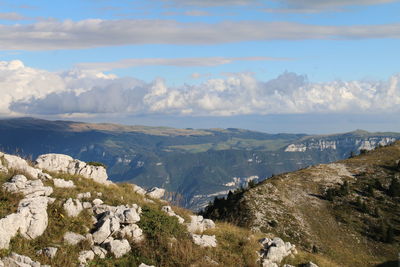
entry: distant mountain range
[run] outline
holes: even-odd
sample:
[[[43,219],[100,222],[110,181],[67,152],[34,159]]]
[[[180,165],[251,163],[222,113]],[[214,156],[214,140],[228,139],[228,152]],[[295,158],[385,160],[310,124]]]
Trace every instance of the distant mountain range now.
[[[353,153],[358,153],[361,149],[369,150],[379,145],[385,145],[399,139],[400,133],[371,133],[359,130],[342,134],[313,136],[302,134],[271,134],[231,128],[225,129],[178,129],[162,127],[131,126],[112,124],[94,124],[65,121],[52,121],[30,118],[0,119],[0,150],[9,153],[17,153],[26,157],[36,158],[39,154],[50,153],[62,153],[86,161],[99,161],[108,166],[108,173],[112,181],[134,183],[147,188],[157,186],[169,190],[168,199],[179,205],[196,210],[203,208],[217,196],[226,195],[229,191],[245,185],[252,180],[261,181],[272,175],[295,170],[316,164],[331,162],[349,157]]]

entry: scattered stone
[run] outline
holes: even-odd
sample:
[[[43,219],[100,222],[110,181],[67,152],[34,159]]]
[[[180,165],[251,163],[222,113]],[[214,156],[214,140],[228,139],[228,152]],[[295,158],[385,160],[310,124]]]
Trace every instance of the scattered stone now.
[[[166,212],[168,216],[172,216],[177,218],[179,223],[182,224],[184,223],[184,219],[180,216],[175,213],[170,206],[164,206],[160,209],[165,212]]]
[[[63,179],[62,179],[57,178],[53,179],[54,186],[60,188],[72,188],[76,186],[74,184],[72,180],[67,181]]]
[[[67,155],[59,154],[45,154],[39,156],[36,160],[36,167],[50,171],[55,172],[65,172],[74,175],[81,175],[86,178],[91,179],[97,182],[104,184],[110,184],[111,182],[107,180],[108,178],[105,168],[101,166],[97,166],[89,165],[82,161],[73,158]]]
[[[138,266],[141,267],[156,267],[153,265],[148,265],[144,263],[142,263]]]
[[[87,199],[91,198],[91,193],[89,192],[84,192],[86,193],[81,193],[77,194],[77,199],[83,200],[81,199]]]
[[[48,258],[52,259],[56,254],[58,250],[58,248],[54,247],[47,247],[45,248],[41,250],[40,250],[38,254],[47,256]]]
[[[51,267],[48,265],[43,265],[38,262],[34,261],[30,258],[26,256],[20,255],[16,253],[12,252],[8,257],[4,257],[0,262],[0,267],[1,265],[1,261],[3,264],[3,266],[8,267]]]
[[[92,201],[93,205],[97,206],[98,205],[102,205],[104,202],[100,199],[97,198]]]
[[[187,228],[190,233],[201,232],[206,231],[204,230],[215,228],[215,224],[212,220],[208,219],[205,219],[201,216],[192,215],[191,218],[191,222],[187,224]]]
[[[288,264],[284,264],[283,267],[295,267],[295,266]]]
[[[65,233],[63,238],[66,243],[70,245],[76,245],[80,242],[86,239],[84,236],[73,232],[69,232]]]
[[[164,196],[165,192],[165,189],[159,188],[157,187],[153,187],[151,190],[146,193],[147,196],[152,198],[155,199],[160,199]]]
[[[81,264],[86,264],[88,260],[93,260],[95,255],[93,251],[89,250],[84,250],[86,251],[82,251],[79,253],[78,260]]]
[[[215,235],[209,236],[211,235],[200,235],[191,233],[192,238],[194,243],[202,247],[216,247],[217,245],[217,243]]]
[[[103,248],[99,246],[94,246],[93,245],[92,250],[96,256],[97,256],[102,259],[106,257],[107,253],[107,252],[108,251]]]
[[[139,186],[135,184],[132,184],[133,191],[138,194],[143,195],[147,194],[146,193],[146,190]]]
[[[128,240],[124,239],[122,240],[113,240],[107,243],[106,242],[106,246],[111,253],[117,258],[120,258],[131,250],[130,244],[129,244]]]
[[[82,203],[81,203],[79,199],[76,199],[74,200],[70,198],[63,204],[63,207],[68,216],[73,217],[77,217],[83,209]]]

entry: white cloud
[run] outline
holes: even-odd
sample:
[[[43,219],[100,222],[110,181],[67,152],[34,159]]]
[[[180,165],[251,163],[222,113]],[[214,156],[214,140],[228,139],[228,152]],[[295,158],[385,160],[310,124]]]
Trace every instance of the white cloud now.
[[[188,67],[199,66],[208,67],[221,65],[225,64],[229,64],[238,61],[270,61],[291,60],[288,58],[260,57],[205,57],[201,58],[144,58],[126,59],[118,61],[112,62],[98,62],[82,63],[75,65],[80,69],[85,69],[102,71],[106,71],[114,69],[127,68],[133,67],[148,66],[169,66]]]
[[[400,38],[400,24],[396,23],[392,24],[372,25],[332,26],[312,25],[288,22],[238,21],[225,21],[217,23],[187,23],[170,20],[136,20],[132,19],[120,20],[87,19],[75,22],[70,20],[60,21],[53,20],[49,21],[43,21],[32,24],[0,25],[0,50],[40,50],[63,49],[77,49],[107,46],[150,44],[188,44],[192,45],[215,44],[249,41],[284,40],[333,39],[361,39],[384,38]]]
[[[15,21],[28,19],[26,17],[20,14],[13,12],[0,12],[0,20],[8,20]]]
[[[325,113],[398,113],[400,109],[400,74],[391,76],[387,81],[337,81],[322,83],[309,82],[305,76],[287,72],[274,79],[265,82],[257,80],[251,73],[238,73],[225,78],[211,79],[196,85],[185,85],[178,87],[169,87],[163,79],[158,79],[150,83],[146,83],[132,78],[123,78],[111,77],[101,74],[72,71],[61,73],[52,73],[26,67],[19,61],[2,62],[0,72],[0,86],[3,97],[0,106],[1,113],[16,112],[29,115],[36,114],[45,114],[65,116],[67,114],[130,114],[134,115],[159,114],[186,115],[199,116],[220,115],[224,116],[250,114],[280,114]]]

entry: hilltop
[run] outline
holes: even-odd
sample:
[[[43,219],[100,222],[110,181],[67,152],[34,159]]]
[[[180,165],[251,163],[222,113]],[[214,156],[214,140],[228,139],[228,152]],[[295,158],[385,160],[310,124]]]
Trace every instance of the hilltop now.
[[[399,166],[400,154],[400,142],[370,151],[364,151],[358,156],[329,164],[324,164],[306,168],[293,172],[274,176],[258,184],[253,184],[247,189],[228,194],[227,198],[216,199],[213,204],[207,207],[203,215],[210,218],[229,222],[259,230],[266,233],[273,233],[299,245],[303,249],[313,254],[315,262],[328,266],[373,266],[383,263],[391,263],[395,266],[400,248],[400,170]]]

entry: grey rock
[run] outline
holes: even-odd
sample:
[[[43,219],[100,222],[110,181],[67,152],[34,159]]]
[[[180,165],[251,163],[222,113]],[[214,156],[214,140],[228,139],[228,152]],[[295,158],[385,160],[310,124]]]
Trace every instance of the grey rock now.
[[[70,181],[63,180],[65,179],[54,178],[53,181],[55,187],[62,188],[72,188],[76,186],[74,184],[73,181],[69,180]]]
[[[142,229],[140,229],[138,225],[134,224],[130,224],[130,225],[125,226],[120,232],[123,237],[131,239],[136,242],[139,242],[143,240],[144,238]]]
[[[102,259],[106,257],[107,253],[107,252],[108,251],[103,248],[99,246],[94,246],[93,245],[92,250],[96,256],[97,256]]]
[[[14,193],[21,193],[27,198],[39,196],[48,196],[53,193],[53,188],[44,186],[42,181],[38,180],[29,180],[23,175],[14,175],[10,181],[3,184],[3,189],[9,192]]]
[[[86,239],[84,236],[73,232],[66,232],[63,238],[66,243],[70,245],[76,245],[80,242]]]
[[[3,159],[7,168],[10,169],[19,170],[17,171],[23,172],[30,176],[33,179],[37,179],[42,178],[43,174],[42,170],[33,167],[29,165],[27,161],[17,156],[5,154],[3,154]]]
[[[87,199],[91,198],[91,193],[89,192],[84,192],[86,193],[81,193],[77,194],[77,199]]]
[[[86,251],[81,251],[78,256],[78,261],[82,264],[86,264],[87,262],[88,261],[93,260],[95,256],[94,252],[91,250],[84,250]]]
[[[49,258],[54,258],[58,250],[58,248],[54,247],[47,247],[43,249],[42,249],[40,254],[42,254],[48,257]]]
[[[276,266],[273,264],[278,264],[286,257],[292,254],[295,250],[295,246],[288,242],[285,243],[281,238],[276,237],[273,239],[265,238],[259,241],[262,244],[261,255],[263,266]]]
[[[104,202],[100,199],[97,198],[92,201],[93,205],[97,206],[98,205],[102,205]]]
[[[83,206],[79,199],[76,199],[74,200],[70,198],[63,204],[63,207],[67,215],[71,217],[77,217],[83,209]]]
[[[132,184],[132,188],[134,192],[143,196],[146,194],[146,190],[139,186],[135,184]]]
[[[153,188],[146,193],[147,196],[152,198],[155,199],[160,199],[164,196],[165,192],[165,189],[160,188],[156,187]]]
[[[100,226],[93,234],[93,239],[95,243],[96,244],[100,244],[104,242],[111,234],[111,230],[110,228],[111,224],[111,220],[109,219],[105,219],[107,220],[102,221]]]
[[[89,202],[83,202],[82,205],[84,209],[91,209],[92,208],[92,204]]]
[[[113,240],[107,243],[106,244],[107,249],[117,258],[120,258],[131,250],[131,247],[128,241],[129,240],[124,239],[122,240]]]
[[[180,216],[175,213],[170,206],[164,206],[160,209],[163,211],[166,213],[167,213],[168,216],[172,216],[177,218],[179,223],[182,224],[184,223],[184,219]]]
[[[38,262],[34,261],[30,258],[26,256],[20,255],[16,253],[12,252],[8,257],[4,257],[2,260],[3,263],[5,267],[51,267],[47,265],[42,265]]]
[[[202,247],[216,247],[217,245],[217,241],[215,235],[209,236],[211,235],[200,235],[191,233],[191,237],[192,237],[194,243]]]
[[[193,233],[198,232],[202,232],[208,229],[210,229],[215,228],[215,224],[212,220],[208,219],[205,219],[201,216],[192,215],[191,218],[191,222],[187,224],[186,225],[189,232]]]
[[[105,168],[101,166],[95,166],[89,165],[82,161],[76,160],[69,156],[61,154],[45,154],[39,156],[36,160],[36,167],[50,171],[55,172],[63,172],[68,173],[74,175],[81,175],[86,178],[91,179],[97,182],[104,184],[110,184],[111,182],[107,180],[108,178]]]
[[[142,263],[138,266],[141,267],[156,267],[153,265],[148,265],[144,263]]]

